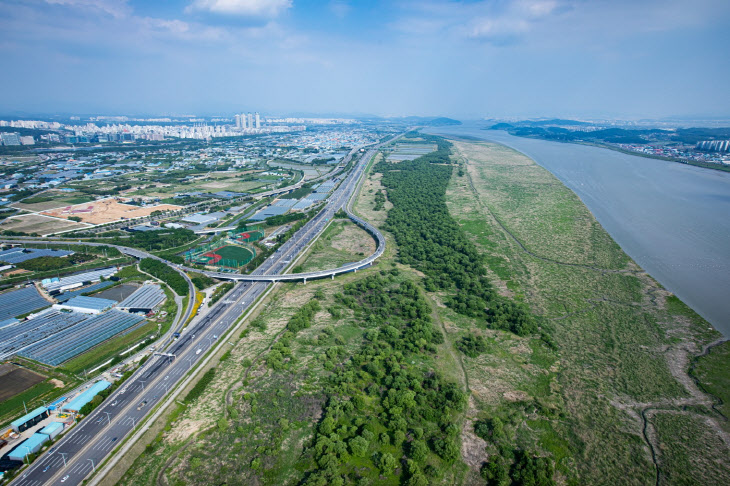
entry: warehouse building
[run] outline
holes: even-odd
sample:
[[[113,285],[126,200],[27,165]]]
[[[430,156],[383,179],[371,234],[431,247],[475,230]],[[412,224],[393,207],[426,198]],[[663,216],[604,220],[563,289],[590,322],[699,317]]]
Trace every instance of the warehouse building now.
[[[100,380],[85,391],[81,393],[67,404],[62,407],[62,410],[66,412],[78,413],[81,408],[88,403],[100,392],[111,386],[111,383],[105,380]]]
[[[79,296],[71,299],[64,303],[53,304],[53,308],[61,310],[63,309],[88,314],[99,314],[117,304],[114,300],[83,296]]]
[[[103,278],[108,278],[115,274],[118,270],[114,267],[110,267],[104,269],[96,270],[73,275],[61,278],[43,279],[42,284],[49,292],[70,290],[76,288],[95,282],[99,282]]]
[[[282,215],[288,212],[290,208],[288,207],[269,206],[260,210],[249,219],[256,221],[262,221],[269,217]]]
[[[11,427],[15,432],[20,433],[37,424],[49,416],[47,407],[39,407],[11,423]]]
[[[133,313],[147,313],[151,311],[164,301],[166,297],[164,292],[160,286],[156,284],[145,284],[117,305],[117,309]]]
[[[50,440],[54,440],[64,429],[64,423],[60,422],[51,422],[51,423],[39,431],[40,434],[44,434],[48,436]]]
[[[26,455],[38,452],[45,443],[49,441],[49,436],[41,433],[36,433],[24,441],[8,454],[8,458],[11,460],[22,461],[25,459]]]

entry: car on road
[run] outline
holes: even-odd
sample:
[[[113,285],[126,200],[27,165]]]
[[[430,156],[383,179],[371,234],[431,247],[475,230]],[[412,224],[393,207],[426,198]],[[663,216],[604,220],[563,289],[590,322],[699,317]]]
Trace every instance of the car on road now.
[[[67,475],[63,477],[63,478],[59,481],[63,483],[64,482],[71,476]]]
[[[117,405],[118,401],[116,399],[111,405],[112,407]]]
[[[147,400],[144,400],[138,405],[137,410],[141,410],[147,403]]]
[[[50,467],[50,465],[49,465],[45,467],[42,472],[46,472]]]
[[[200,348],[196,351],[196,355],[200,354],[202,352],[202,348]]]

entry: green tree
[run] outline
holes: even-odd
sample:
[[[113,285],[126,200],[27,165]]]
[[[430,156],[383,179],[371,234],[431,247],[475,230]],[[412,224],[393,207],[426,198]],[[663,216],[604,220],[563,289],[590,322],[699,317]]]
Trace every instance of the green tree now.
[[[394,471],[397,466],[397,462],[395,458],[391,454],[386,452],[387,453],[381,453],[378,459],[378,466],[382,473],[382,474],[386,475],[390,474]]]
[[[365,457],[367,454],[369,446],[369,442],[362,437],[359,436],[352,439],[348,442],[349,447],[352,455],[356,457]]]

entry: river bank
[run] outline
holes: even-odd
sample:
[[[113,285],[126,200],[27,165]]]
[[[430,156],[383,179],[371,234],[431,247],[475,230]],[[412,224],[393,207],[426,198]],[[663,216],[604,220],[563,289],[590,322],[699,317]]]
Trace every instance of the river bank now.
[[[511,136],[507,132],[482,130],[475,126],[428,128],[426,132],[453,136],[464,136],[501,143],[526,155],[553,174],[579,197],[606,230],[625,252],[660,283],[701,315],[726,336],[730,338],[730,299],[725,298],[730,285],[730,221],[725,216],[730,213],[730,174],[687,165],[640,157],[590,146],[552,142]]]

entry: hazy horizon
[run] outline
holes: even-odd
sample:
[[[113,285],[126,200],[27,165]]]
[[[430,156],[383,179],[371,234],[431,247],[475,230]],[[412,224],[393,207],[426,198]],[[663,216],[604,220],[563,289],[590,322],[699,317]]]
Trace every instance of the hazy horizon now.
[[[730,3],[716,0],[627,2],[623,1],[534,0],[387,2],[280,0],[164,0],[153,2],[129,0],[0,0],[0,42],[6,74],[0,82],[4,95],[0,113],[194,114],[203,115],[255,111],[264,113],[355,114],[382,116],[447,116],[458,119],[543,117],[639,119],[688,118],[724,118],[730,115],[730,98],[724,85],[730,74],[728,59]]]

